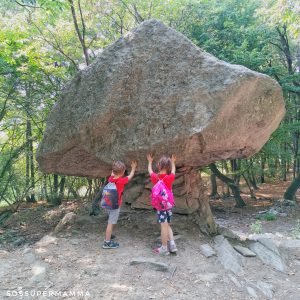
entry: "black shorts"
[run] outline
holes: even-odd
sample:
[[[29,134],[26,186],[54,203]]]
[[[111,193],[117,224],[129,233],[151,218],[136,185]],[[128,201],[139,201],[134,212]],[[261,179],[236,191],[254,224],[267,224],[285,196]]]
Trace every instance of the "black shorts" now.
[[[172,210],[168,210],[164,211],[157,211],[157,222],[160,223],[167,223],[165,222],[169,223],[171,222],[172,214]]]

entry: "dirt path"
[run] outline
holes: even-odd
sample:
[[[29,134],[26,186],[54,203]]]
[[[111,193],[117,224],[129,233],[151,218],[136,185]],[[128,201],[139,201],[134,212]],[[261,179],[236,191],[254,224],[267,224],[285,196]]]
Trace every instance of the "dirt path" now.
[[[258,257],[244,258],[243,265],[243,274],[237,275],[223,266],[218,255],[207,258],[200,252],[200,245],[207,244],[214,246],[213,240],[206,237],[199,233],[197,226],[191,221],[191,217],[176,215],[173,227],[180,236],[177,240],[179,250],[176,256],[160,257],[150,251],[156,243],[159,230],[153,213],[144,211],[128,211],[124,207],[116,233],[121,247],[115,250],[105,250],[101,248],[106,222],[106,216],[88,217],[85,210],[77,210],[77,215],[73,224],[68,226],[55,236],[48,234],[39,241],[31,244],[25,244],[13,250],[1,250],[0,255],[1,264],[0,279],[1,284],[0,299],[22,299],[20,295],[24,295],[23,299],[256,299],[291,299],[298,300],[300,293],[300,257],[293,256],[286,258],[287,272],[279,272],[272,267],[264,264]],[[146,264],[136,265],[129,265],[134,258],[152,259],[168,265],[168,271],[159,271]],[[227,226],[235,229],[241,223],[240,219],[235,217],[237,213],[232,213]],[[251,222],[251,218],[255,221],[253,213],[244,214],[242,219]],[[218,222],[226,224],[226,218],[216,211]],[[287,239],[288,233],[283,229],[281,239]],[[249,234],[249,227],[245,227],[242,231],[244,235]]]

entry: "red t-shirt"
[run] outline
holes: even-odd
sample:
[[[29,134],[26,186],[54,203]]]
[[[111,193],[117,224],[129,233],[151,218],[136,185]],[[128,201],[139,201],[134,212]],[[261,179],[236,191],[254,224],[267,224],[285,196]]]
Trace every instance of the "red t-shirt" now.
[[[124,186],[129,182],[129,180],[128,176],[124,177],[116,178],[116,179],[112,176],[110,176],[108,180],[108,182],[112,182],[116,184],[117,192],[118,190],[119,200],[118,198],[119,206],[123,205],[122,204],[122,194],[124,190]]]
[[[172,183],[173,183],[175,179],[175,175],[173,173],[169,174],[157,174],[153,172],[150,176],[152,183],[155,184],[159,181],[157,180],[162,180],[163,178],[163,181],[167,187],[171,190],[172,190]]]

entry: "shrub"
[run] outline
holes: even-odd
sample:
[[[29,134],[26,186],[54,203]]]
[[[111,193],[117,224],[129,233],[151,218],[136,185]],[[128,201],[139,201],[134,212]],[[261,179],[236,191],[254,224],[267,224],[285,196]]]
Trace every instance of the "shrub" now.
[[[257,220],[256,222],[251,224],[250,227],[251,233],[253,233],[257,234],[262,233],[262,226],[261,221]]]
[[[273,221],[277,219],[275,218],[277,218],[275,214],[271,213],[267,213],[263,216],[264,220],[269,221]]]

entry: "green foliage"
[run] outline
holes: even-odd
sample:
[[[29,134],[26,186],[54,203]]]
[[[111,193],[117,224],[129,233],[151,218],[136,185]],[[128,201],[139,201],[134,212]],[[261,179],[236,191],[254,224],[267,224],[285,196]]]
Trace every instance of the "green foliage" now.
[[[56,195],[51,195],[53,196],[50,196],[49,200],[52,205],[56,206],[60,205],[62,201],[61,197]]]
[[[271,26],[273,26],[285,24],[289,27],[289,31],[293,37],[298,37],[300,30],[299,25],[300,11],[300,7],[298,1],[290,0],[263,0],[260,7],[258,10],[258,15],[260,15],[263,21]]]
[[[273,221],[277,219],[276,215],[272,213],[267,213],[263,215],[264,220],[269,221]]]
[[[187,21],[184,31],[197,45],[221,59],[225,60],[232,63],[241,64],[258,71],[263,72],[270,73],[268,63],[270,56],[268,41],[274,36],[274,32],[268,28],[262,23],[257,23],[256,10],[258,6],[258,1],[236,0],[229,0],[221,1],[214,0],[210,1],[203,1],[193,4],[193,9],[191,9],[191,16]]]
[[[262,226],[261,221],[257,220],[256,222],[251,224],[250,227],[251,233],[255,234],[259,234],[262,233]]]

